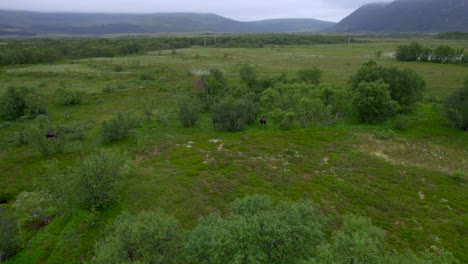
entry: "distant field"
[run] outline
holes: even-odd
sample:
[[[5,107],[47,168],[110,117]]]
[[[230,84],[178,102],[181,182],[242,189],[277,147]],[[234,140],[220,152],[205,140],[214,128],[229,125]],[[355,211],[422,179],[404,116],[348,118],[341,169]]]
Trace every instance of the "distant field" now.
[[[86,59],[49,64],[7,67],[0,70],[0,95],[10,86],[34,87],[46,95],[49,102],[49,119],[52,124],[68,124],[79,121],[95,120],[84,140],[72,142],[64,153],[45,157],[28,145],[16,146],[13,139],[21,127],[36,121],[31,120],[17,121],[0,120],[0,207],[11,207],[15,196],[23,192],[33,192],[45,184],[40,170],[41,162],[56,157],[66,168],[77,157],[96,148],[117,149],[127,152],[133,162],[125,181],[125,193],[121,204],[98,214],[96,227],[79,229],[80,216],[66,223],[59,219],[37,233],[31,246],[7,263],[24,263],[33,260],[43,264],[49,260],[77,263],[81,255],[91,250],[100,230],[121,211],[162,210],[176,217],[185,228],[193,228],[199,219],[216,210],[225,212],[227,203],[249,194],[269,194],[277,200],[309,199],[337,219],[343,214],[350,213],[372,217],[373,223],[385,230],[389,248],[403,251],[408,248],[417,251],[445,249],[453,253],[463,264],[468,261],[467,246],[468,194],[465,181],[468,170],[468,133],[447,127],[440,111],[440,102],[461,86],[468,73],[468,66],[427,63],[400,63],[390,56],[404,40],[373,40],[367,43],[345,45],[271,46],[263,48],[218,48],[198,46],[186,49],[158,51],[126,57]],[[282,131],[269,126],[263,131],[254,124],[238,134],[214,131],[208,114],[203,115],[199,127],[186,129],[180,126],[175,111],[177,99],[193,91],[193,83],[200,75],[214,68],[222,70],[232,83],[238,82],[240,67],[244,64],[253,64],[259,76],[274,76],[285,70],[292,78],[299,69],[317,67],[323,71],[323,81],[345,85],[361,65],[372,59],[382,65],[413,69],[426,81],[424,103],[407,118],[411,121],[406,131],[394,130],[390,121],[374,125],[362,125],[352,120],[331,126]],[[99,140],[99,123],[110,118],[119,111],[134,112],[143,119],[136,131],[138,140],[125,139],[116,143],[102,145]],[[71,119],[65,119],[66,107],[57,103],[54,93],[60,87],[86,92],[85,104],[70,107]],[[156,100],[155,116],[149,121],[143,118],[141,105],[148,97]],[[451,46],[468,48],[467,42],[450,41]],[[70,231],[79,234],[75,241],[65,239]],[[427,40],[427,45],[439,45],[436,40]],[[336,221],[329,224],[330,233],[336,227]],[[383,57],[375,58],[376,51],[382,51]],[[453,179],[454,172],[463,178]],[[115,90],[106,93],[106,88]]]

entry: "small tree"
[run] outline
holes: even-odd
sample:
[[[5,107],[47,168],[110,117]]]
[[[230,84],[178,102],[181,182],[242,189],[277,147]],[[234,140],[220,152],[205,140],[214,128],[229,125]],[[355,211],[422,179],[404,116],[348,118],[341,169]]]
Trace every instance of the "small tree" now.
[[[441,45],[434,49],[434,60],[432,61],[439,63],[447,63],[451,62],[454,58],[456,53],[455,49],[454,49],[449,46],[445,45]]]
[[[389,90],[391,98],[398,103],[401,110],[410,111],[415,107],[416,103],[422,100],[422,97],[425,86],[425,81],[414,71],[410,69],[406,69],[402,70],[395,67],[386,67],[378,66],[373,60],[363,65],[353,76],[351,80],[351,85],[352,89],[356,89],[360,84],[362,82],[375,82],[380,80],[389,86],[386,88]]]
[[[183,127],[195,127],[198,123],[202,108],[200,103],[196,99],[190,98],[184,98],[178,101],[178,107],[176,111],[180,122]]]
[[[97,151],[86,157],[80,158],[79,160],[71,172],[73,176],[74,187],[73,190],[76,194],[78,207],[85,209],[93,209],[102,208],[116,201],[119,196],[121,189],[121,179],[123,172],[122,168],[126,160],[124,156],[115,151]]]
[[[414,42],[408,45],[402,45],[398,46],[396,52],[396,56],[397,60],[402,61],[414,61],[418,60],[422,49],[422,45],[416,42]]]
[[[385,120],[389,117],[395,114],[396,110],[397,104],[396,102],[392,100],[390,94],[388,90],[388,85],[380,81],[376,82],[361,82],[355,90],[353,101],[362,122],[371,123]]]
[[[468,76],[463,87],[457,90],[450,96],[444,101],[443,107],[444,113],[450,124],[454,128],[466,131],[468,131]]]

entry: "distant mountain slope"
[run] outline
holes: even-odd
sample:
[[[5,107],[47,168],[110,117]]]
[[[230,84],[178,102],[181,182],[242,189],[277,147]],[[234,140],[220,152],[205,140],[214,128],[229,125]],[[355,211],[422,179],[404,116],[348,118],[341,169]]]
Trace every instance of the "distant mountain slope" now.
[[[172,32],[274,32],[305,32],[318,31],[334,25],[336,23],[310,19],[278,19],[249,22],[241,22],[213,14],[191,13],[168,13],[146,14],[92,14],[70,13],[46,13],[0,10],[0,35],[31,35],[40,34],[44,35],[51,34],[105,34],[128,33],[149,33]]]
[[[468,31],[468,0],[395,0],[394,2],[369,4],[363,6],[345,18],[329,30],[335,32],[435,32],[458,31]]]

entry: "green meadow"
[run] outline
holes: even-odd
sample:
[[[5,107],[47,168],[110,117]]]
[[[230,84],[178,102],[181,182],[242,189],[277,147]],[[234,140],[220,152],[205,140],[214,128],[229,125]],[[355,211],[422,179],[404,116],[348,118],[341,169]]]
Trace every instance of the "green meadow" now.
[[[398,45],[410,43],[413,39],[393,39],[371,38],[362,43],[296,46],[266,46],[262,48],[223,48],[196,46],[184,49],[156,51],[122,57],[69,60],[45,64],[8,66],[0,69],[0,95],[10,86],[34,88],[45,96],[48,104],[48,125],[72,125],[79,122],[88,122],[84,139],[68,141],[62,154],[43,155],[31,144],[16,145],[17,133],[27,125],[47,122],[44,118],[14,120],[0,119],[0,208],[15,211],[23,225],[21,237],[24,248],[5,263],[81,263],[92,259],[95,244],[105,226],[124,210],[134,214],[145,211],[162,211],[174,216],[187,231],[194,228],[200,219],[214,212],[226,213],[227,205],[236,199],[255,194],[269,195],[275,202],[307,200],[321,207],[331,220],[325,225],[328,237],[339,228],[343,215],[352,214],[370,217],[373,224],[384,230],[388,250],[427,252],[449,251],[462,263],[468,262],[468,190],[466,184],[468,169],[468,133],[448,126],[442,111],[442,102],[462,85],[468,73],[468,67],[463,65],[397,61],[393,55]],[[403,130],[394,129],[394,119],[375,124],[361,124],[353,117],[334,124],[282,131],[270,120],[264,130],[256,123],[239,132],[221,132],[213,129],[210,113],[203,113],[197,127],[182,128],[176,114],[177,101],[189,94],[193,94],[196,81],[211,69],[220,69],[231,83],[239,83],[239,71],[244,64],[252,64],[259,78],[287,73],[291,78],[298,70],[316,67],[322,71],[322,82],[347,86],[352,75],[365,63],[372,59],[380,65],[412,69],[426,81],[423,101],[413,113],[407,114],[408,126]],[[44,225],[36,226],[33,214],[38,210],[55,212],[49,204],[41,202],[42,191],[47,183],[42,167],[45,161],[57,159],[62,169],[73,165],[75,160],[97,149],[113,149],[128,156],[122,191],[116,204],[101,210],[76,212],[70,219],[53,214]],[[111,143],[102,143],[100,136],[101,123],[112,118],[118,112],[131,112],[141,119],[133,135]],[[83,104],[64,106],[57,101],[55,91],[60,88],[85,92]],[[468,49],[467,41],[448,41],[427,38],[418,41],[429,47],[445,44],[458,48]],[[144,116],[144,106],[151,99],[155,101],[151,117]],[[67,108],[71,117],[66,118]]]

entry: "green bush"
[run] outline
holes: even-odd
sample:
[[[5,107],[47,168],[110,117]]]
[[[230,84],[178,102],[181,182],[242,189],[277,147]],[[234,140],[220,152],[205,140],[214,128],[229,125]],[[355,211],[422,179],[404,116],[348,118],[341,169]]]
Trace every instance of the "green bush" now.
[[[106,143],[118,140],[132,135],[133,129],[137,126],[139,122],[137,118],[133,113],[129,112],[125,113],[119,112],[116,116],[108,121],[103,121],[101,129],[101,138],[102,142]]]
[[[161,213],[147,212],[142,212],[137,215],[131,215],[128,213],[124,213],[117,217],[114,221],[104,232],[104,238],[96,244],[94,263],[101,263],[105,264],[112,263],[179,263],[182,256],[182,237],[179,223],[172,217]]]
[[[57,160],[50,161],[43,164],[45,177],[48,183],[46,189],[59,214],[70,217],[74,210],[80,209],[89,210],[104,208],[113,203],[119,198],[122,190],[121,186],[123,170],[123,166],[127,158],[115,151],[96,151],[85,157],[81,157],[74,165],[66,170],[60,170],[59,165]]]
[[[388,90],[388,85],[380,81],[375,82],[361,82],[357,87],[354,92],[353,102],[358,113],[360,120],[367,123],[372,123],[382,121],[395,114],[397,106],[397,102],[393,101]]]
[[[448,120],[450,125],[454,128],[465,131],[468,131],[468,77],[467,80],[462,88],[458,89],[451,95],[446,99],[443,105],[443,110],[445,115]]]
[[[230,206],[229,214],[225,219],[217,214],[213,214],[199,224],[189,235],[186,245],[186,250],[189,263],[294,263],[312,256],[314,248],[323,241],[322,227],[324,219],[317,209],[307,202],[290,203],[282,202],[275,206],[269,198],[265,196],[256,195],[234,201]]]
[[[198,123],[202,108],[200,103],[196,100],[192,98],[182,98],[178,103],[178,107],[176,111],[180,122],[183,127],[195,127]]]
[[[319,255],[319,263],[379,263],[380,258],[383,254],[384,250],[384,231],[372,225],[370,219],[351,215],[352,216],[345,216],[344,222],[342,227],[335,235],[331,243],[321,248]]]
[[[425,82],[415,71],[408,69],[401,70],[395,67],[387,67],[379,66],[372,60],[362,66],[351,79],[351,86],[353,91],[359,86],[361,82],[376,82],[380,80],[389,86],[387,88],[390,93],[391,98],[398,103],[400,109],[406,111],[413,110],[417,103],[421,101],[423,97],[423,91],[425,87]]]
[[[121,185],[123,169],[122,168],[127,158],[115,151],[97,151],[86,157],[80,159],[72,170],[72,174],[74,178],[75,186],[74,190],[76,191],[78,199],[78,207],[85,209],[89,209],[102,208],[116,201],[121,193]]]
[[[77,105],[82,104],[85,93],[80,91],[73,90],[69,90],[64,88],[58,88],[55,92],[56,97],[59,103],[65,105]]]
[[[64,152],[66,148],[66,141],[65,137],[61,136],[58,129],[53,129],[49,127],[44,127],[40,125],[30,125],[26,127],[23,131],[23,135],[19,134],[18,137],[18,141],[20,141],[22,136],[26,139],[27,143],[35,147],[41,154],[46,155],[50,155]],[[55,137],[46,137],[49,131],[53,133]]]
[[[17,239],[16,235],[18,231],[16,222],[15,217],[4,209],[0,207],[0,262],[8,259],[9,257],[14,255],[19,249],[19,242]]]
[[[256,117],[258,114],[258,106],[251,101],[247,99],[235,99],[231,97],[228,97],[223,99],[218,103],[213,106],[212,113],[212,119],[214,127],[219,130],[224,131],[231,131],[233,132],[242,130],[248,124],[254,122]]]
[[[37,93],[34,89],[23,87],[16,87],[10,86],[0,99],[0,113],[6,117],[10,119],[17,119],[24,116],[31,117],[35,117],[40,114],[46,114],[46,102],[45,97],[41,94]]]

